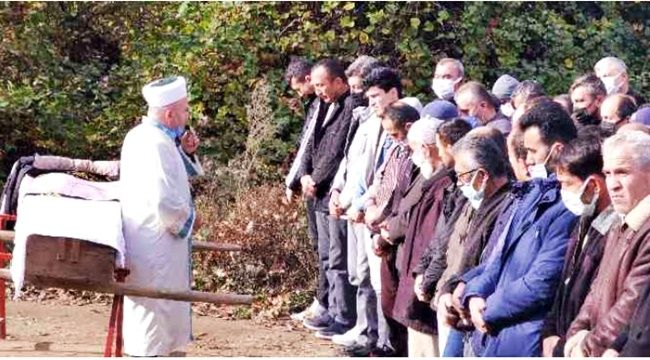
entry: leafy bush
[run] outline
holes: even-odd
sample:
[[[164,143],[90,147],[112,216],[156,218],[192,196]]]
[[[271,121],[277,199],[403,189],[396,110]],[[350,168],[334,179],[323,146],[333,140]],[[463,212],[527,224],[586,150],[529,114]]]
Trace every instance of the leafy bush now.
[[[650,5],[644,2],[612,3],[449,2],[381,3],[352,2],[168,3],[19,3],[0,4],[0,22],[4,25],[0,50],[1,79],[0,96],[0,161],[3,174],[17,157],[37,151],[97,159],[117,158],[123,137],[145,111],[139,89],[151,79],[172,74],[185,74],[190,80],[193,125],[200,131],[203,155],[224,164],[243,149],[247,129],[246,108],[249,90],[264,76],[269,83],[274,132],[273,137],[260,152],[271,167],[281,163],[289,151],[300,126],[298,117],[289,109],[288,94],[280,76],[291,54],[317,59],[334,55],[350,62],[357,54],[370,54],[401,70],[407,93],[425,100],[432,98],[429,84],[436,60],[446,55],[463,59],[469,76],[489,84],[506,71],[520,78],[536,78],[552,93],[565,92],[573,78],[590,69],[597,59],[608,54],[620,55],[630,67],[633,85],[644,92],[649,92]]]

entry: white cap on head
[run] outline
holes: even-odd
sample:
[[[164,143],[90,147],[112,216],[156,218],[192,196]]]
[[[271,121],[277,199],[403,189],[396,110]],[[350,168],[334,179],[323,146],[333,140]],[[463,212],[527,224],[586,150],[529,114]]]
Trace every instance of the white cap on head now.
[[[408,140],[417,142],[426,145],[431,145],[436,143],[436,134],[439,126],[444,122],[441,120],[430,117],[426,117],[417,121],[413,123],[409,129],[407,136]]]
[[[176,102],[187,97],[187,87],[185,78],[181,76],[177,76],[156,80],[146,85],[142,89],[142,93],[144,98],[150,107],[163,107]]]
[[[400,99],[400,101],[416,109],[420,115],[422,113],[423,107],[422,103],[415,97],[405,97]]]

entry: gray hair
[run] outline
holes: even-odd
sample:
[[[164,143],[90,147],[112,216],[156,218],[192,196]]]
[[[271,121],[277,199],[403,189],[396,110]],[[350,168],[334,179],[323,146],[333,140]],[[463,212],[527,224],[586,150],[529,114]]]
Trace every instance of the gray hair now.
[[[636,130],[632,130],[630,131],[619,132],[604,141],[602,149],[603,154],[612,153],[616,148],[620,149],[624,148],[628,150],[628,153],[634,161],[635,165],[642,169],[650,169],[650,142],[650,135],[642,131]]]
[[[572,94],[576,89],[580,87],[584,87],[590,95],[594,96],[600,96],[598,95],[606,96],[607,92],[605,87],[603,83],[596,75],[592,73],[588,73],[576,79],[569,89],[569,94]]]
[[[432,118],[425,118],[414,122],[409,129],[407,137],[409,141],[413,141],[422,144],[427,145],[431,145],[436,143],[436,135],[438,128],[444,121],[438,119]]]
[[[174,103],[160,107],[149,106],[148,108],[147,115],[148,118],[154,120],[159,121],[163,120],[164,115],[165,111],[169,110],[174,104]]]
[[[524,80],[517,85],[513,91],[511,95],[511,99],[517,97],[522,97],[522,101],[525,103],[532,99],[546,95],[543,87],[537,82],[533,80]]]
[[[506,164],[506,159],[503,155],[503,150],[493,138],[484,136],[477,134],[468,133],[465,137],[461,138],[452,148],[452,154],[455,157],[462,153],[468,153],[472,161],[472,168],[484,168],[492,178],[502,177],[508,175],[508,168]]]
[[[368,75],[373,68],[379,65],[379,60],[373,57],[365,55],[361,55],[350,64],[345,71],[346,76],[349,77],[357,76],[363,79]]]
[[[458,70],[460,74],[460,77],[464,77],[464,67],[461,61],[457,59],[451,58],[442,58],[442,59],[438,61],[437,66],[441,66],[450,63],[454,64],[454,65]]]
[[[599,68],[602,67],[607,66],[611,66],[615,68],[618,72],[623,73],[627,73],[627,67],[625,63],[620,59],[616,57],[610,56],[600,59],[594,66],[594,71]]]
[[[312,63],[307,60],[303,58],[297,57],[291,57],[291,61],[286,70],[284,76],[285,81],[290,84],[292,77],[299,81],[303,81],[308,74],[309,76],[312,68]]]

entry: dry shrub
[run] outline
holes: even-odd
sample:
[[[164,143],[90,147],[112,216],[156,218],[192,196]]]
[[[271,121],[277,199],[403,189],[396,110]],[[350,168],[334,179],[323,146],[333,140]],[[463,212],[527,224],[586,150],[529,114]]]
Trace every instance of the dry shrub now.
[[[228,166],[221,166],[209,161],[204,162],[205,176],[195,181],[193,185],[199,196],[195,199],[198,211],[205,225],[195,235],[196,240],[238,244],[244,247],[244,252],[224,253],[194,253],[194,288],[206,291],[225,291],[258,295],[258,300],[251,310],[257,315],[275,318],[289,310],[305,305],[309,300],[317,274],[317,257],[308,238],[304,207],[300,201],[289,205],[283,204],[284,190],[280,183],[277,168],[270,167],[261,159],[260,152],[265,141],[273,136],[276,129],[273,119],[269,96],[270,87],[266,79],[262,79],[254,85],[247,110],[248,132],[245,150],[229,162]],[[253,314],[245,307],[226,315],[248,317]],[[214,313],[215,307],[199,306],[199,312]]]
[[[282,202],[283,191],[280,186],[262,185],[239,193],[227,216],[221,219],[214,219],[210,212],[219,213],[212,205],[208,196],[197,200],[199,212],[206,215],[206,222],[196,238],[209,241],[238,244],[244,247],[244,251],[228,253],[203,252],[194,254],[194,288],[206,291],[226,291],[259,295],[259,300],[253,310],[268,316],[275,317],[294,307],[304,304],[314,283],[317,274],[316,255],[307,236],[305,218],[302,207],[298,204],[286,205]]]

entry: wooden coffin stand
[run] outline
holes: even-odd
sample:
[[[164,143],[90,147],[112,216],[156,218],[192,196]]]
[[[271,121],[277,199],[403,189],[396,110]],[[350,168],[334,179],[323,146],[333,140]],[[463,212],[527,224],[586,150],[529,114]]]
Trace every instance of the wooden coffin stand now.
[[[123,295],[191,302],[204,302],[218,304],[233,304],[250,305],[254,298],[248,295],[226,294],[192,291],[177,291],[140,287],[127,284],[123,281],[128,275],[128,270],[116,268],[115,263],[117,252],[111,247],[86,241],[62,237],[53,237],[38,235],[30,235],[26,241],[25,281],[38,287],[46,288],[50,287],[93,291],[101,293],[114,294],[113,302],[104,352],[104,357],[122,356],[122,335]],[[193,250],[226,251],[238,251],[242,249],[235,245],[193,242]],[[2,316],[0,327],[0,337],[4,338],[6,330],[4,318],[4,290],[0,296],[0,312]],[[10,231],[0,230],[0,247],[5,242],[12,242],[14,233]],[[11,275],[8,269],[0,269],[0,282],[5,283],[1,279],[11,281]]]

